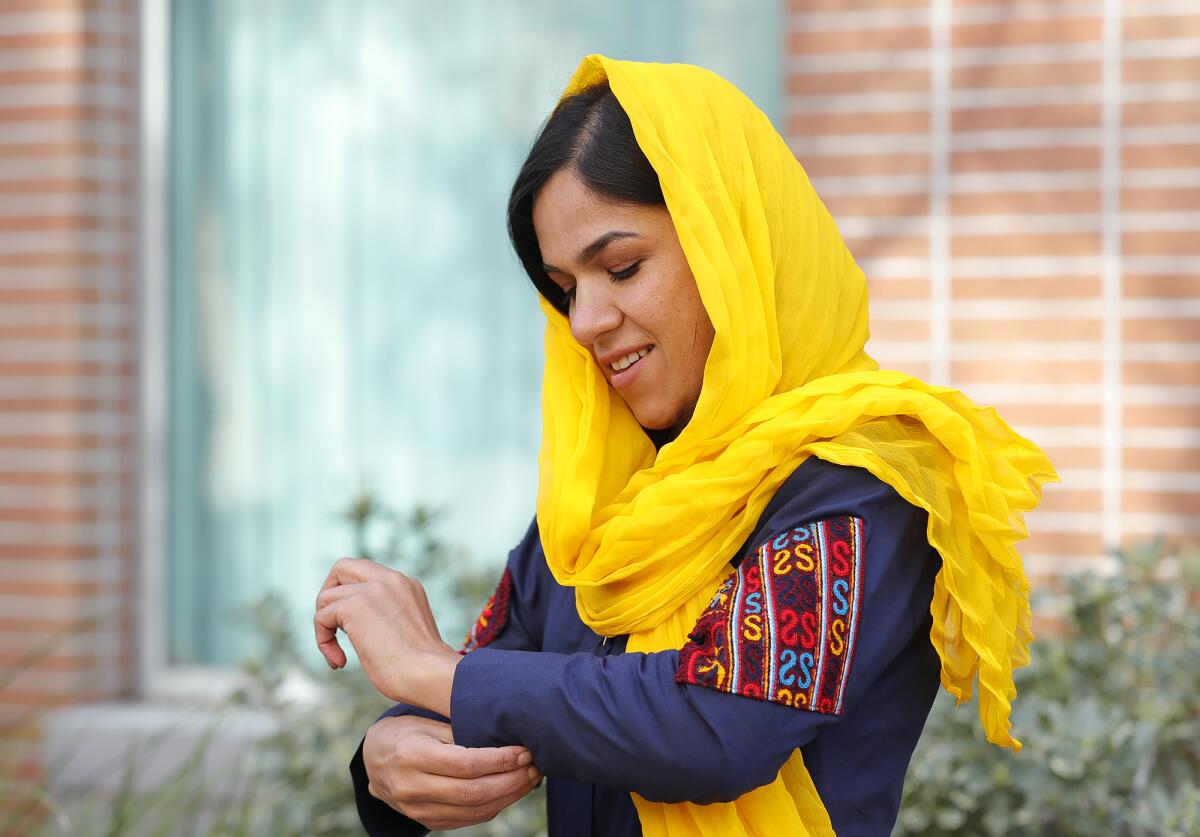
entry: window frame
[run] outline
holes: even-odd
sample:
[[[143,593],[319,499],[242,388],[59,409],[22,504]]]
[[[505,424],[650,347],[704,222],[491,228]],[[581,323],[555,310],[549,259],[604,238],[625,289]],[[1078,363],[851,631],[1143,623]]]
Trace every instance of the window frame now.
[[[168,491],[169,375],[170,121],[170,0],[145,0],[140,4],[138,161],[137,206],[138,333],[139,383],[138,403],[137,528],[138,583],[135,592],[134,679],[136,697],[149,700],[214,702],[228,696],[245,679],[234,668],[216,665],[172,665],[167,656]]]

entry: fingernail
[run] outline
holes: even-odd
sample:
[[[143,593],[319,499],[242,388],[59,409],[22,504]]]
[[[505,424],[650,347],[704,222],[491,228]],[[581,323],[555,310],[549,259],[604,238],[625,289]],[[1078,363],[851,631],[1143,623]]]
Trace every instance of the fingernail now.
[[[518,759],[518,766],[523,766],[527,765],[531,763],[533,759],[532,753],[527,751],[521,754]]]
[[[530,767],[528,773],[530,780],[531,784],[535,784],[540,781],[541,777],[540,771],[535,767]]]

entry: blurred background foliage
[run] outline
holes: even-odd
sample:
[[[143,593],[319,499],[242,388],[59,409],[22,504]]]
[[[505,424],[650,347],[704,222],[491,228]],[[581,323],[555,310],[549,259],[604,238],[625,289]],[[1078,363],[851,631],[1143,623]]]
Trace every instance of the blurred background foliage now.
[[[250,608],[247,616],[261,642],[259,650],[241,663],[249,684],[232,697],[236,703],[265,710],[277,721],[277,734],[264,742],[257,755],[260,764],[256,775],[254,833],[282,835],[325,835],[362,834],[347,767],[368,726],[391,705],[376,690],[357,665],[338,671],[309,666],[311,638],[293,636],[284,599],[269,594]],[[440,538],[436,513],[422,506],[401,513],[382,504],[369,492],[362,492],[344,513],[353,530],[356,555],[376,560],[422,580],[432,601],[450,603],[438,617],[443,639],[456,647],[495,585],[500,572],[479,569],[459,550]],[[542,834],[545,830],[544,791],[538,789],[490,823],[457,833],[493,837]],[[288,683],[299,675],[315,689],[313,698],[299,704],[288,696]]]
[[[76,837],[199,834],[227,835],[328,836],[361,834],[348,765],[369,725],[390,706],[363,674],[348,643],[342,643],[352,663],[338,672],[314,663],[313,637],[295,633],[296,616],[284,595],[273,592],[229,614],[249,636],[251,651],[239,663],[238,688],[219,706],[202,710],[211,716],[207,728],[169,775],[153,777],[148,787],[139,776],[152,751],[176,745],[169,734],[129,751],[121,761],[117,793],[67,803],[54,797],[55,773],[65,765],[46,765],[48,781],[36,783],[19,778],[14,763],[0,758],[0,795],[17,803],[0,811],[0,835],[72,835]],[[355,553],[420,578],[436,605],[443,639],[457,647],[499,578],[499,568],[479,569],[462,548],[443,540],[439,512],[421,505],[402,512],[386,505],[365,488],[342,511]],[[214,739],[234,713],[248,710],[264,717],[272,731],[243,753],[231,774],[215,776],[208,760]],[[456,832],[473,837],[512,837],[545,834],[544,789],[538,789],[490,823]],[[42,713],[31,713],[30,724]]]
[[[1160,540],[1112,557],[1109,568],[1066,577],[1060,590],[1036,597],[1039,610],[1059,616],[1059,632],[1043,631],[1034,644],[1031,665],[1019,671],[1013,725],[1025,748],[1017,755],[988,744],[981,734],[975,701],[956,707],[948,694],[939,695],[909,770],[895,835],[1130,835],[1200,835],[1200,551],[1170,548]],[[150,792],[136,793],[126,781],[116,799],[93,808],[86,821],[71,821],[52,797],[9,778],[3,792],[24,793],[45,813],[39,833],[92,835],[204,833],[208,834],[361,835],[347,766],[367,727],[389,706],[355,665],[339,672],[311,665],[311,637],[295,635],[286,601],[268,594],[240,615],[256,639],[255,651],[240,664],[245,680],[224,708],[254,709],[272,718],[274,731],[247,754],[236,781],[237,792],[212,804],[201,769],[207,738],[177,772]],[[421,578],[446,606],[439,614],[445,639],[456,645],[494,585],[497,570],[480,571],[439,534],[438,515],[423,506],[397,512],[364,490],[344,512],[357,553]],[[490,836],[545,834],[544,791],[539,789],[490,823],[459,833]]]
[[[1014,704],[1014,728],[1024,747],[1018,755],[998,748],[984,740],[974,705],[956,707],[949,694],[940,694],[910,766],[896,835],[1139,835],[1159,837],[1200,834],[1200,553],[1190,546],[1174,551],[1158,540],[1113,556],[1109,573],[1089,572],[1064,577],[1062,593],[1036,597],[1041,612],[1061,613],[1062,631],[1037,636],[1030,665],[1017,673],[1018,697]]]

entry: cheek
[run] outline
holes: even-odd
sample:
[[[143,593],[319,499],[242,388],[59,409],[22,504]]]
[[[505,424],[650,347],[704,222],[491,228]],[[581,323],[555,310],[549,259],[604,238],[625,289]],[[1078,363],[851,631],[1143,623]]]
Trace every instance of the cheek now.
[[[632,286],[622,301],[625,317],[637,325],[646,338],[659,346],[675,380],[681,382],[689,389],[699,390],[714,332],[687,263],[680,253],[680,258],[662,272],[645,278],[654,280]]]
[[[693,322],[692,350],[691,367],[697,389],[702,382],[704,370],[714,337],[714,330],[703,307],[699,306]]]
[[[693,371],[702,373],[713,339],[714,331],[693,280],[688,277],[688,285],[680,291],[680,298],[675,303],[679,312],[680,334],[683,346],[688,355],[688,366]]]

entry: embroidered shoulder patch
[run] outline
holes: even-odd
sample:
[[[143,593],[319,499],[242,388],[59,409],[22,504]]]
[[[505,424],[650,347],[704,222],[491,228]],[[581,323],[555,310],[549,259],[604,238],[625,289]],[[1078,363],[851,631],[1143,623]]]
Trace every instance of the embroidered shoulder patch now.
[[[828,714],[840,714],[844,690],[853,657],[860,606],[864,549],[863,520],[846,515],[815,522],[780,534],[756,548],[722,584],[697,623],[681,652],[676,683],[696,685]]]
[[[481,613],[467,635],[460,653],[460,655],[492,643],[501,633],[507,621],[512,585],[510,570],[506,567],[496,588],[486,603]]]

